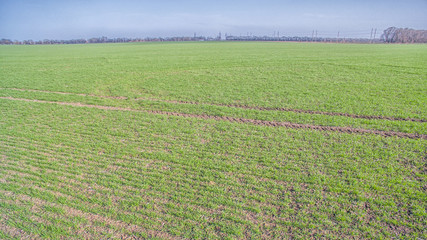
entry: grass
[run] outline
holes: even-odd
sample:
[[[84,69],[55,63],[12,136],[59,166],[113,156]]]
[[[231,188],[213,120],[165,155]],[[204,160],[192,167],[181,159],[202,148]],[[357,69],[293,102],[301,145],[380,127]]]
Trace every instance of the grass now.
[[[134,110],[161,111],[358,128],[421,134],[427,134],[427,123],[421,122],[358,119],[342,116],[244,109],[209,104],[234,104],[269,107],[279,107],[391,117],[427,118],[426,45],[352,45],[280,43],[146,43],[132,44],[45,46],[0,46],[0,238],[17,239],[25,237],[54,239],[117,238],[132,236],[136,238],[206,238],[210,239],[273,238],[427,238],[426,140],[267,126],[192,117],[169,116]],[[76,103],[125,108],[129,110],[109,110],[57,104],[52,102]],[[189,101],[203,103],[198,105],[177,103],[176,101]],[[49,102],[29,102],[16,99],[44,100]],[[120,96],[128,99],[111,99],[104,96]],[[36,89],[48,92],[27,91]]]

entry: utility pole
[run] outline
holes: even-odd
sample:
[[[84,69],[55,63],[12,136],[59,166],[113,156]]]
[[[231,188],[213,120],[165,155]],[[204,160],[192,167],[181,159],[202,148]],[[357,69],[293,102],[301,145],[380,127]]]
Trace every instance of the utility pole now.
[[[312,39],[313,42],[314,40],[314,31],[313,29],[311,40]]]
[[[317,31],[316,29],[315,36],[317,42],[317,34],[318,36]]]
[[[372,40],[373,33],[374,29],[373,28],[371,29],[370,40]]]
[[[372,39],[375,39],[376,34],[377,30],[376,27],[374,33],[374,38]]]
[[[338,44],[339,40],[340,31],[338,31],[337,38],[337,42]]]

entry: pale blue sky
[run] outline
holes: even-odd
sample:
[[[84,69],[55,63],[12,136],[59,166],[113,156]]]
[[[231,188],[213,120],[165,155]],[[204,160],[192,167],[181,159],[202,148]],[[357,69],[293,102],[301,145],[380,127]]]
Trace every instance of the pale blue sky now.
[[[377,38],[385,28],[390,26],[405,27],[420,29],[427,29],[427,0],[356,0],[352,1],[340,0],[325,0],[321,1],[307,0],[292,1],[266,0],[226,0],[205,1],[187,0],[183,1],[153,0],[123,0],[119,1],[105,0],[72,0],[68,1],[54,0],[0,0],[0,38],[23,40],[63,39],[87,38],[100,36],[115,37],[123,37],[192,36],[195,32],[198,35],[215,36],[220,32],[232,35],[272,35],[277,31],[286,36],[310,36],[313,30],[318,30],[318,36],[325,37],[335,37],[340,30],[340,37],[370,37],[371,28],[378,28]]]

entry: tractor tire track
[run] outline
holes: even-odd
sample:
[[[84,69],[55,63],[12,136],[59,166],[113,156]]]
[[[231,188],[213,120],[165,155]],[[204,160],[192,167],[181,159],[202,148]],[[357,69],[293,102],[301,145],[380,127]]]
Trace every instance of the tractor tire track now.
[[[8,97],[0,97],[0,99],[5,99],[9,100],[30,102],[43,103],[81,107],[94,108],[104,110],[112,110],[121,111],[140,112],[161,115],[182,117],[203,119],[207,120],[210,119],[220,121],[224,121],[242,123],[246,123],[255,125],[275,127],[282,127],[296,129],[307,129],[321,131],[328,131],[352,134],[372,134],[387,137],[396,137],[414,139],[423,139],[427,140],[427,135],[421,134],[407,133],[391,131],[384,131],[368,129],[346,127],[328,126],[305,124],[301,124],[289,122],[284,122],[250,119],[221,116],[202,115],[171,112],[148,110],[140,110],[128,108],[115,107],[107,106],[91,105],[79,103],[67,102],[59,102],[39,100]]]
[[[91,94],[74,93],[40,90],[29,89],[9,88],[0,88],[1,89],[5,89],[19,91],[37,92],[58,94],[67,95],[86,96],[103,98],[112,99],[127,100],[146,101],[154,101],[178,104],[202,105],[217,106],[235,108],[256,110],[263,111],[274,111],[291,112],[307,114],[323,115],[334,116],[340,116],[358,119],[378,120],[401,121],[407,121],[418,122],[422,123],[427,122],[427,119],[408,118],[398,117],[383,116],[365,115],[360,115],[347,113],[335,112],[330,112],[310,110],[301,109],[285,108],[275,107],[277,108],[269,107],[252,106],[231,104],[209,103],[204,103],[189,101],[168,100],[164,100],[151,98],[131,98],[120,96],[103,96]]]
[[[373,120],[377,119],[379,120],[402,121],[423,122],[427,122],[427,119],[406,118],[396,117],[383,116],[361,115],[347,113],[319,111],[299,109],[285,108],[281,108],[277,107],[277,108],[266,107],[252,106],[242,105],[226,104],[204,103],[184,101],[160,100],[156,100],[171,103],[181,104],[204,105],[217,106],[221,106],[235,108],[248,109],[264,111],[276,111],[291,112],[309,114],[325,115],[334,116],[341,116],[353,118],[366,119]],[[135,100],[144,100],[142,97]],[[150,99],[145,99],[148,100]]]

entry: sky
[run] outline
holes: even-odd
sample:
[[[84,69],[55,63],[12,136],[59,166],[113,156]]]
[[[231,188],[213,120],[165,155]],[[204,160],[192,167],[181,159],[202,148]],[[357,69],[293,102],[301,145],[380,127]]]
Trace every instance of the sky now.
[[[376,38],[380,36],[383,30],[391,26],[419,29],[427,29],[427,0],[296,0],[292,1],[286,0],[178,0],[114,0],[0,0],[0,37],[13,40],[74,39],[106,36],[110,38],[124,37],[133,38],[180,36],[217,36],[219,32],[230,35],[238,36],[242,35],[271,36],[279,34],[281,36],[310,36],[316,30],[319,37],[336,37],[340,31],[340,37],[356,37],[369,38],[372,29],[377,29]]]

